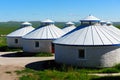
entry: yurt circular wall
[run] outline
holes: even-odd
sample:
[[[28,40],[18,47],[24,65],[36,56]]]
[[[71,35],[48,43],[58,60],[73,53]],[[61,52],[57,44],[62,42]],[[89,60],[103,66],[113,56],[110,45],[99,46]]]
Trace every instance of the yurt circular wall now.
[[[83,47],[79,46],[75,46],[63,45],[55,44],[55,61],[59,63],[62,63],[69,64],[81,67],[111,67],[115,65],[116,64],[120,63],[120,47],[118,46],[90,46],[86,47],[82,46]],[[80,55],[80,53],[84,52],[83,53],[85,54]]]
[[[22,45],[22,38],[20,37],[7,37],[7,46],[10,47],[21,47]]]
[[[34,52],[32,53],[37,52],[52,52],[52,48],[51,50],[52,46],[51,48],[52,44],[52,40],[31,40],[23,39],[23,44],[24,42],[23,46],[24,45],[23,47],[23,51],[26,52],[32,52],[30,53]]]

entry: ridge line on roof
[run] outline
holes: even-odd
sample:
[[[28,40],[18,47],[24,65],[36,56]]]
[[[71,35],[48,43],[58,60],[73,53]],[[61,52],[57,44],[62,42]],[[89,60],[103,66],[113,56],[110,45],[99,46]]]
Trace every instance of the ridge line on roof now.
[[[120,35],[117,34],[117,32],[113,31],[114,30],[105,26],[103,27],[105,28],[111,32],[119,37]],[[119,30],[119,32],[120,32],[120,31]]]
[[[60,35],[59,32],[55,32],[56,30],[60,28],[57,28],[58,27],[54,25],[53,28],[54,26],[53,30],[55,34],[56,36],[56,37]]]
[[[55,38],[52,32],[56,33],[54,32],[53,28],[50,28],[51,26],[50,24],[49,26],[46,27],[48,27],[51,34],[53,38]],[[52,26],[52,27],[53,27],[54,26]],[[57,34],[55,34],[55,35],[56,35]]]
[[[99,29],[106,38],[113,44],[113,42],[107,37],[103,31],[103,29],[102,31],[100,27]]]
[[[97,27],[96,29],[96,25],[94,28],[98,35],[100,39],[104,46],[104,43],[99,33],[98,32]]]
[[[119,41],[119,40],[108,32],[105,30],[107,29],[109,31],[107,28],[105,29],[102,29],[113,38],[118,41]]]
[[[46,36],[48,39],[49,33],[49,28],[46,28]]]
[[[73,44],[74,42],[74,45],[77,40],[80,40],[79,39],[81,35],[84,31],[83,29],[81,32],[82,33],[78,35],[80,36],[76,38],[76,40],[74,40]],[[74,32],[75,32],[75,31],[74,30]]]
[[[92,40],[94,46],[94,44],[93,33],[93,28],[92,27],[94,26],[91,26],[91,30]]]
[[[89,29],[89,27],[88,27],[86,32],[85,35],[83,42],[83,46],[85,44],[85,40]]]

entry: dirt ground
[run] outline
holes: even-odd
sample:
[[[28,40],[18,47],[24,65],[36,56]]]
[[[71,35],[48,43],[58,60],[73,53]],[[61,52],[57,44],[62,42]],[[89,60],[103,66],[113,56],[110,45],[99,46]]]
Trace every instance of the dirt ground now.
[[[21,70],[25,68],[26,65],[32,63],[40,61],[53,60],[54,60],[54,56],[52,57],[4,57],[3,55],[13,54],[15,52],[0,52],[0,80],[19,80],[19,76],[17,75],[15,71],[17,70]]]
[[[19,80],[19,76],[17,75],[15,71],[17,70],[21,70],[25,68],[17,66],[9,65],[1,65],[0,68],[0,80]]]

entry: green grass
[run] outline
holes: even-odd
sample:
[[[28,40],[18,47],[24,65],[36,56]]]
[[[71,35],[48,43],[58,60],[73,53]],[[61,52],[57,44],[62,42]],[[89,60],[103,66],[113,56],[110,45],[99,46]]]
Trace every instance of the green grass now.
[[[19,48],[9,48],[7,45],[6,41],[6,37],[0,37],[0,51],[21,51],[23,49]]]
[[[50,70],[38,71],[28,69],[24,69],[26,70],[20,71],[22,72],[18,74],[21,74],[22,73],[22,77],[20,77],[20,80],[30,80],[28,79],[33,80],[89,80],[93,78],[93,77],[96,78],[96,76],[90,76],[85,73],[81,73],[76,71],[72,71],[64,72],[65,71],[61,72],[63,71],[54,70]]]
[[[6,39],[6,37],[0,37],[0,47],[7,46]]]
[[[106,68],[102,69],[99,73],[116,73],[120,72],[118,69],[114,68]]]
[[[66,65],[58,64],[54,62],[54,64],[50,62],[49,64],[47,63],[46,65],[49,67],[43,70],[35,70],[27,68],[21,71],[16,71],[18,75],[23,75],[20,78],[20,80],[30,80],[28,79],[33,80],[119,80],[120,78],[120,76],[117,76],[117,78],[112,76],[107,77],[103,77],[90,75],[87,74],[94,73],[109,73],[120,72],[120,70],[117,69],[119,68],[115,68],[115,66],[111,68],[104,68],[100,69],[94,68],[80,68]],[[119,66],[120,66],[120,64],[116,65]]]

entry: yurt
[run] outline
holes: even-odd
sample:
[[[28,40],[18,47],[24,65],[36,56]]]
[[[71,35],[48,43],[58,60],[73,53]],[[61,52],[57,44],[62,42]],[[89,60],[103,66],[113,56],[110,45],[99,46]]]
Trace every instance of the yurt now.
[[[100,23],[102,26],[107,25],[107,22],[102,20],[101,19]]]
[[[67,33],[76,28],[74,23],[72,22],[67,22],[66,25],[62,30],[66,33]]]
[[[23,43],[24,43],[23,47],[23,51],[26,52],[34,53],[35,52],[54,52],[54,44],[53,46],[52,41],[58,38],[59,38],[65,34],[63,31],[56,26],[54,25],[54,21],[53,21],[49,19],[48,19],[44,21],[42,21],[42,25],[39,27],[35,29],[35,30],[24,36],[23,37]]]
[[[26,35],[28,33],[33,30],[35,29],[33,28],[31,23],[27,22],[23,22],[25,23],[22,23],[20,28],[11,33],[7,35],[7,43],[8,47],[22,47],[22,36]]]
[[[119,63],[120,63],[120,30],[115,28],[116,29],[111,29],[111,27],[106,25],[104,26],[103,27],[100,23],[100,19],[97,18],[91,15],[89,15],[89,16],[82,20],[81,21],[81,25],[75,29],[73,30],[69,33],[58,39],[53,42],[55,45],[55,61],[59,63],[62,63],[76,66],[83,67],[111,67]]]

